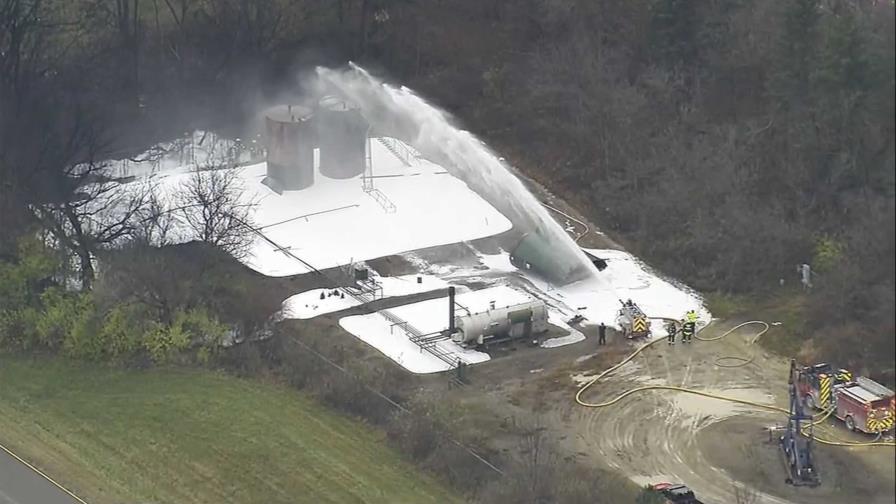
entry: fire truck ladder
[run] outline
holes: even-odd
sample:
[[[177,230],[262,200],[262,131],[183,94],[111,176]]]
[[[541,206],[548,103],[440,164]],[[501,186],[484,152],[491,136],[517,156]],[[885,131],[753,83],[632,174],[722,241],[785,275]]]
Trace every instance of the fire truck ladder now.
[[[803,404],[797,389],[798,380],[796,376],[798,372],[795,360],[791,360],[791,366],[789,384],[790,404],[788,422],[784,433],[779,440],[789,474],[786,482],[795,486],[806,486],[815,487],[821,483],[815,467],[813,455],[813,419],[811,415],[806,415],[803,410]],[[807,427],[802,426],[803,421],[807,423]]]

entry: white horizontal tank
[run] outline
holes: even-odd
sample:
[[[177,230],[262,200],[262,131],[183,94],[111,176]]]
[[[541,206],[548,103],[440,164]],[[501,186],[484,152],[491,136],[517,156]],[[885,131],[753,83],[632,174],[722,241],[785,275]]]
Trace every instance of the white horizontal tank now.
[[[452,336],[453,341],[466,346],[475,345],[480,345],[486,340],[493,337],[507,337],[516,338],[526,336],[526,333],[537,334],[547,331],[547,312],[544,302],[536,300],[504,307],[496,308],[481,312],[455,316],[455,332]]]

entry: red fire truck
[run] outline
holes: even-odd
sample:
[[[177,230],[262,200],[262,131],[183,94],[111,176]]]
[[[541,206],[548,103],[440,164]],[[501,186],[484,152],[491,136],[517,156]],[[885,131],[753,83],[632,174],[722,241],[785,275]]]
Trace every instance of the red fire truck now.
[[[812,408],[824,410],[834,408],[832,414],[845,423],[848,429],[873,434],[889,431],[896,425],[896,396],[893,391],[870,379],[861,376],[853,380],[850,372],[842,369],[834,371],[830,365],[823,363],[800,369],[798,387],[806,405]]]

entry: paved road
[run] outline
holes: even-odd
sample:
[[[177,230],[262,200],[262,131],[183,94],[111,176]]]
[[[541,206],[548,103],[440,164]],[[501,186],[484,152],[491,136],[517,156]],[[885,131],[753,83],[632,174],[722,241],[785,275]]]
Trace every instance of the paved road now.
[[[77,501],[57,487],[52,483],[0,449],[0,504],[78,504]]]

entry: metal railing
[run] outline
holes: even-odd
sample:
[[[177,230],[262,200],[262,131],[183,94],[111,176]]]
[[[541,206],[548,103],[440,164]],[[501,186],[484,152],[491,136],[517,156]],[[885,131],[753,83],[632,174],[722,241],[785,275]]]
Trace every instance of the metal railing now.
[[[383,208],[386,213],[395,213],[397,209],[394,203],[387,197],[382,192],[375,188],[371,188],[365,192],[370,196]]]
[[[437,333],[425,334],[408,322],[404,320],[387,310],[382,310],[377,312],[392,323],[392,327],[399,327],[404,330],[410,341],[415,344],[423,350],[438,358],[450,366],[450,369],[457,367],[459,363],[468,364],[465,360],[459,356],[453,353],[444,350],[437,345],[437,341],[442,341],[448,338],[440,335],[436,337]]]
[[[371,157],[370,138],[368,138],[367,143],[365,161],[365,170],[362,176],[362,190],[370,196],[383,208],[386,213],[395,213],[396,207],[394,203],[383,193],[374,187],[373,176],[373,170]]]
[[[417,158],[419,154],[404,143],[396,139],[389,137],[377,137],[376,140],[380,142],[383,146],[399,159],[406,166],[411,166],[413,158]]]

